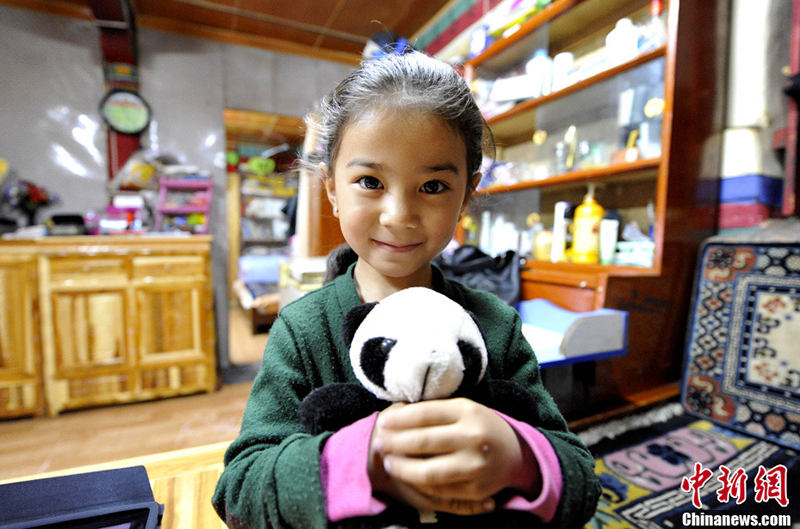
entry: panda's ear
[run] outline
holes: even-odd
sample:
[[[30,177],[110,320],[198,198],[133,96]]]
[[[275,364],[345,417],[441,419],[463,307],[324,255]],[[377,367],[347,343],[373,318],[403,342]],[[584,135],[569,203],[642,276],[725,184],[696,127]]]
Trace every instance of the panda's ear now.
[[[345,344],[349,349],[357,329],[366,317],[378,303],[376,302],[372,302],[370,303],[365,303],[352,308],[345,316],[342,327],[342,336]]]
[[[469,315],[472,320],[473,320],[477,327],[485,344],[486,344],[487,338],[485,333],[480,323],[477,318],[473,312],[465,309],[466,311]],[[488,348],[488,343],[487,346]]]

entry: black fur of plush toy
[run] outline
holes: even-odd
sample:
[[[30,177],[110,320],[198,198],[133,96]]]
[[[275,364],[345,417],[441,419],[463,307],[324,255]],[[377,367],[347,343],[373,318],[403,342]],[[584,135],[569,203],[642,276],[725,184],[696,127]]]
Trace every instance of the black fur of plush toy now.
[[[347,314],[343,326],[343,340],[350,350],[351,365],[361,384],[335,383],[314,390],[303,401],[301,407],[301,422],[306,432],[313,434],[337,430],[397,402],[410,402],[463,396],[529,424],[538,424],[538,407],[531,393],[520,385],[509,381],[484,379],[488,358],[484,335],[473,315],[445,296],[427,288],[409,288],[389,296],[380,302],[358,305]],[[466,517],[438,513],[438,523],[422,527],[529,528],[540,525],[538,517],[526,512],[499,510],[484,516]],[[348,519],[332,525],[339,529],[372,529],[390,526],[416,527],[421,525],[419,513],[409,507],[394,504],[378,516]]]

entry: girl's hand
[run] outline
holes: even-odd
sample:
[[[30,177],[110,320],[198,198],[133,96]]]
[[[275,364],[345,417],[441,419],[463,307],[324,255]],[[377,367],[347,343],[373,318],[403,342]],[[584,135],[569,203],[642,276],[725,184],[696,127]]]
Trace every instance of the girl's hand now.
[[[538,471],[535,460],[528,446],[520,440],[508,423],[488,408],[467,399],[449,399],[428,401],[406,405],[394,405],[380,413],[371,442],[370,473],[374,488],[421,510],[434,510],[459,514],[478,514],[494,510],[493,496],[508,487],[533,496],[538,490]]]

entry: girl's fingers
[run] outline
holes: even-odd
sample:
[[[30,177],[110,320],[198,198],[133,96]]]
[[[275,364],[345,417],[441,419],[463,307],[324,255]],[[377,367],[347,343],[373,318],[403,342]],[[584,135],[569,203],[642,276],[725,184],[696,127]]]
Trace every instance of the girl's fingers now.
[[[459,515],[475,515],[490,512],[496,507],[493,498],[480,498],[476,500],[459,498],[448,495],[446,490],[442,489],[443,494],[433,493],[420,490],[409,484],[398,480],[392,480],[389,491],[391,496],[421,511],[434,511],[447,512]]]
[[[381,453],[386,454],[396,454],[408,456],[430,456],[451,453],[465,448],[465,435],[460,430],[449,426],[437,426],[398,430],[380,430],[377,435]]]
[[[381,413],[378,422],[378,427],[386,429],[400,429],[415,428],[447,424],[451,424],[459,420],[465,412],[465,408],[476,404],[466,399],[450,399],[444,400],[440,399],[409,404],[388,409]]]
[[[385,455],[383,460],[385,472],[393,479],[399,480],[421,489],[428,487],[434,487],[443,486],[447,487],[454,486],[467,482],[474,482],[477,475],[482,468],[482,461],[467,457],[463,453],[459,452],[434,457],[422,458],[397,455]]]

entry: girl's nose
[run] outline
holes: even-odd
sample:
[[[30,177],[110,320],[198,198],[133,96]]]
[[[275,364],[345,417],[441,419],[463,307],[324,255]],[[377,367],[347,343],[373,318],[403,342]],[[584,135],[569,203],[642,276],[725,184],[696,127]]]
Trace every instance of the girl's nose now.
[[[387,227],[398,228],[414,228],[418,223],[418,217],[413,200],[409,197],[398,195],[387,195],[380,217],[381,224]]]

